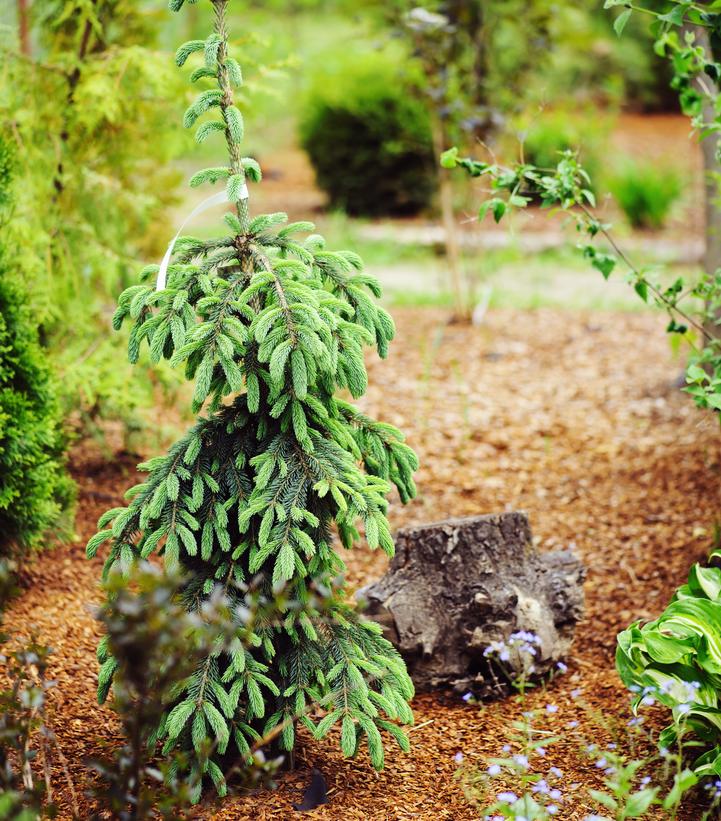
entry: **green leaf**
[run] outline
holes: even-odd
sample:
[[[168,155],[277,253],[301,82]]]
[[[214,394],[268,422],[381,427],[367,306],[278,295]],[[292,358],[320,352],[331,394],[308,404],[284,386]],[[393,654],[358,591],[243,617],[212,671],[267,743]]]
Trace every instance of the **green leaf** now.
[[[228,74],[232,84],[238,87],[242,85],[243,81],[241,68],[235,59],[231,57],[227,57],[225,61],[225,65],[228,71]]]
[[[278,553],[275,564],[273,574],[273,585],[275,587],[292,578],[295,567],[295,552],[292,546],[289,542],[285,542]]]
[[[589,790],[589,793],[593,800],[611,810],[614,810],[618,807],[618,803],[612,796],[597,790]]]
[[[231,203],[235,203],[247,197],[247,192],[244,174],[233,174],[228,178],[227,187],[227,193],[228,199]]]
[[[111,537],[113,532],[112,529],[106,529],[94,535],[88,542],[86,548],[86,557],[89,559],[95,556],[100,545]]]
[[[627,799],[625,811],[625,817],[630,818],[636,818],[645,814],[653,802],[655,798],[658,788],[654,787],[644,789],[631,794]]]
[[[685,793],[697,784],[699,779],[694,772],[689,769],[685,769],[681,772],[675,774],[672,788],[664,799],[663,804],[664,809],[670,809],[679,805]]]
[[[220,180],[229,178],[230,170],[226,167],[213,167],[211,168],[207,168],[195,173],[190,179],[189,184],[193,188],[197,187],[206,182],[213,184]]]
[[[449,149],[442,153],[440,163],[443,168],[449,169],[453,169],[457,167],[457,162],[459,151],[457,147]]]
[[[202,707],[205,715],[215,735],[218,742],[219,751],[222,754],[227,746],[230,736],[230,731],[224,717],[214,705],[208,701],[204,701]]]
[[[341,732],[341,749],[345,757],[350,757],[354,755],[356,751],[356,735],[355,724],[349,715],[347,715],[343,718]]]
[[[192,698],[180,703],[173,708],[168,717],[166,724],[166,732],[169,737],[173,739],[178,738],[189,718],[195,710],[195,702]]]
[[[300,400],[306,399],[308,384],[308,378],[306,365],[304,356],[302,350],[294,349],[291,355],[291,365],[293,388],[297,398]]]
[[[219,120],[210,120],[201,124],[197,129],[195,137],[197,143],[200,144],[204,142],[211,134],[224,131],[226,126],[224,122]]]
[[[205,40],[192,40],[181,45],[177,50],[175,56],[175,61],[177,66],[182,67],[185,63],[190,55],[196,52],[201,51],[205,48]]]
[[[256,183],[260,182],[262,179],[262,171],[259,163],[254,158],[248,157],[242,157],[241,164],[247,178]]]
[[[600,271],[605,279],[608,280],[616,265],[617,260],[613,255],[602,253],[595,253],[591,263],[593,267]]]
[[[621,36],[631,16],[632,12],[632,8],[627,8],[618,15],[614,21],[613,26],[617,36]]]
[[[234,106],[230,106],[225,109],[225,118],[229,134],[232,142],[239,145],[243,139],[244,131],[243,118],[241,112]]]
[[[634,289],[644,302],[648,302],[648,286],[647,282],[643,279],[639,279],[634,285]]]

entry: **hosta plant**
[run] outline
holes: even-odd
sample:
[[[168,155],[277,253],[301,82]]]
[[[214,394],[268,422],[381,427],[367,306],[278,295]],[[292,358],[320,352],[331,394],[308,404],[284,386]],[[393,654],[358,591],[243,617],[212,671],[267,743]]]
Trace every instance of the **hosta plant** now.
[[[691,568],[687,584],[678,589],[671,602],[659,618],[644,625],[636,622],[618,636],[617,667],[624,683],[635,692],[634,708],[657,701],[671,710],[672,722],[661,735],[660,742],[665,748],[675,747],[680,732],[688,729],[698,737],[699,748],[693,768],[697,776],[721,775],[721,568],[696,565]]]
[[[91,558],[103,543],[109,543],[105,574],[115,567],[128,574],[137,561],[160,553],[169,569],[186,575],[180,595],[188,610],[197,612],[218,587],[239,609],[244,607],[243,585],[252,580],[270,593],[281,590],[292,606],[280,618],[257,622],[250,649],[239,641],[207,655],[159,717],[156,736],[165,753],[185,751],[191,764],[191,782],[200,786],[204,774],[224,793],[224,775],[265,734],[281,728],[276,740],[284,751],[294,748],[297,718],[318,738],[339,725],[341,749],[350,757],[365,743],[375,768],[383,767],[383,733],[406,749],[409,742],[399,724],[410,724],[413,687],[400,657],[375,624],[364,620],[339,595],[319,613],[309,606],[312,588],[342,589],[343,562],[334,548],[334,532],[347,549],[358,541],[361,521],[369,546],[393,553],[385,496],[393,482],[404,502],[414,495],[415,456],[396,429],[368,418],[336,393],[340,390],[358,398],[367,386],[362,347],[373,344],[383,357],[394,334],[392,319],[372,299],[380,291],[354,252],[330,252],[309,223],[286,224],[285,214],[251,216],[246,183],[261,180],[258,162],[242,156],[243,118],[233,101],[233,88],[242,83],[240,65],[228,54],[227,0],[212,0],[215,26],[208,38],[182,44],[175,57],[179,66],[198,60],[190,79],[202,89],[184,116],[199,142],[218,136],[227,144],[227,161],[194,175],[191,186],[221,183],[233,208],[225,216],[227,232],[207,241],[184,236],[176,245],[166,282],[154,283],[159,266],[145,268],[136,284],[121,294],[114,327],[131,322],[129,357],[135,363],[145,342],[153,362],[163,357],[184,368],[188,379],[194,381],[193,410],[204,415],[168,452],[141,465],[148,478],[128,492],[129,505],[106,512],[87,548]],[[105,700],[117,664],[104,643],[100,648],[99,699]],[[194,755],[205,748],[211,738],[212,754]],[[184,0],[172,0],[171,9],[180,10]]]

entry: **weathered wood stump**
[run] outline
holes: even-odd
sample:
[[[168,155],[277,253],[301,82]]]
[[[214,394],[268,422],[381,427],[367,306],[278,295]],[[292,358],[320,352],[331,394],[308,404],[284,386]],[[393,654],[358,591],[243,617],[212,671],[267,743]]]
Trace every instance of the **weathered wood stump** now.
[[[400,651],[419,690],[447,686],[482,697],[508,692],[508,679],[484,652],[493,641],[505,641],[516,631],[529,631],[540,639],[533,660],[534,673],[544,674],[569,652],[576,624],[582,615],[584,569],[579,559],[569,551],[538,554],[533,547],[528,517],[521,512],[457,519],[400,530],[396,538],[396,554],[385,577],[357,592],[358,598],[367,605],[366,613],[383,626],[386,636]],[[513,677],[529,661],[512,652],[504,664]]]

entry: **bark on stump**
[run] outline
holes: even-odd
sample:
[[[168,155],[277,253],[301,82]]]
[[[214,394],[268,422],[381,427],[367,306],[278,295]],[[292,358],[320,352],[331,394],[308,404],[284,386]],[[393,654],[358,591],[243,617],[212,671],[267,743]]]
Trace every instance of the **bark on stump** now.
[[[524,630],[537,634],[541,642],[533,662],[536,674],[544,674],[568,653],[584,604],[583,583],[585,572],[580,560],[569,551],[538,554],[533,547],[528,517],[522,512],[455,519],[398,531],[396,539],[396,554],[385,577],[359,591],[357,597],[367,605],[366,614],[383,625],[385,636],[398,648],[419,691],[445,685],[483,697],[505,694],[509,691],[508,678],[483,652],[493,641],[506,640],[513,632]],[[515,653],[507,663],[517,674],[525,662]]]

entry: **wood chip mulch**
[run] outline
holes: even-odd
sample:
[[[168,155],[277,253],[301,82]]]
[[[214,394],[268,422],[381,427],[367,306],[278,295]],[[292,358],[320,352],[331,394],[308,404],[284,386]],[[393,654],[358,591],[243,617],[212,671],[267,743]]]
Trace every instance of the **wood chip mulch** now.
[[[520,509],[528,511],[539,550],[575,547],[588,566],[586,619],[579,627],[569,671],[529,697],[529,707],[543,710],[548,702],[560,708],[543,719],[545,728],[561,732],[570,721],[581,721],[574,732],[603,745],[614,733],[600,724],[617,716],[622,727],[628,716],[626,694],[614,671],[615,634],[633,620],[657,615],[692,564],[708,553],[720,508],[721,435],[716,418],[702,414],[675,386],[683,364],[671,354],[662,316],[651,313],[582,316],[549,310],[491,312],[482,328],[447,324],[444,313],[432,310],[397,310],[398,336],[387,363],[369,359],[370,387],[361,409],[403,428],[421,460],[418,500],[405,507],[393,500],[390,516],[395,527],[448,517]],[[475,819],[481,814],[468,803],[457,780],[455,754],[462,752],[465,762],[484,766],[485,757],[499,754],[509,722],[520,716],[521,706],[513,699],[482,706],[464,703],[450,693],[422,694],[413,701],[416,720],[409,756],[388,747],[386,770],[376,775],[365,757],[344,761],[333,738],[319,744],[304,738],[297,755],[297,770],[282,777],[278,791],[203,803],[196,817],[211,819],[289,819],[316,766],[327,778],[330,803],[308,815],[320,819]],[[98,580],[102,560],[85,561],[83,545],[103,510],[120,503],[124,489],[135,481],[132,461],[122,456],[107,462],[81,449],[74,454],[73,470],[79,483],[78,540],[38,557],[24,576],[26,589],[6,613],[5,629],[23,636],[34,626],[42,640],[55,647],[51,673],[58,683],[50,698],[49,720],[69,763],[76,788],[82,795],[89,777],[82,762],[117,741],[117,726],[111,710],[95,704],[95,646],[100,634],[90,607],[99,600]],[[570,736],[547,750],[547,763],[564,769],[564,798],[558,818],[576,821],[595,809],[586,790],[599,785],[599,773]],[[362,549],[347,556],[349,582],[355,586],[383,574],[384,556]],[[67,819],[68,799],[59,770],[54,781]],[[700,817],[690,808],[685,819]]]

